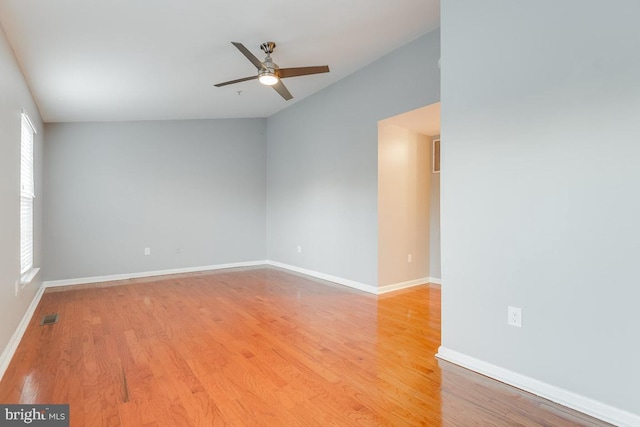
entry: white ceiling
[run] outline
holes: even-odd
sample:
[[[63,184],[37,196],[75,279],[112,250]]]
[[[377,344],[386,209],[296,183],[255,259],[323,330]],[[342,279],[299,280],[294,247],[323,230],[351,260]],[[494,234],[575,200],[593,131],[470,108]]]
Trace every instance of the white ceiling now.
[[[440,0],[328,0],[316,1],[294,0],[245,0],[225,1],[203,0],[0,0],[0,21],[31,88],[44,120],[48,122],[181,119],[199,118],[266,117],[312,94],[363,67],[396,48],[439,27]],[[286,102],[271,88],[261,85],[255,80],[216,89],[213,84],[255,74],[255,67],[231,45],[231,41],[241,42],[261,60],[265,57],[258,47],[262,42],[273,41],[278,44],[272,58],[281,67],[330,65],[331,73],[282,80],[295,98]]]

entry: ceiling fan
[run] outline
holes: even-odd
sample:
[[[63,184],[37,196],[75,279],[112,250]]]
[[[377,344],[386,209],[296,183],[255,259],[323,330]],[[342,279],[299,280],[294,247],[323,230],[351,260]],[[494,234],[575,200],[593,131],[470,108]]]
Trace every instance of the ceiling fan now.
[[[257,69],[258,73],[254,76],[246,77],[217,84],[215,86],[220,87],[250,80],[257,79],[263,84],[273,87],[286,101],[294,98],[280,79],[329,72],[329,66],[315,66],[291,68],[280,68],[272,61],[271,54],[276,46],[275,42],[266,42],[261,44],[260,47],[266,54],[265,62],[262,62],[249,51],[243,44],[236,42],[231,42]]]

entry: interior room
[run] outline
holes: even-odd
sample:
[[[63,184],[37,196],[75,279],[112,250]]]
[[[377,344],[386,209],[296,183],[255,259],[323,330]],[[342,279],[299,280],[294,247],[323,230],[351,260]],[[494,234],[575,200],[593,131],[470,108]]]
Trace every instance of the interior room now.
[[[127,1],[95,2],[2,0],[0,10],[0,403],[37,411],[57,405],[71,425],[531,425],[640,426],[640,400],[634,386],[640,383],[636,266],[640,234],[638,202],[640,115],[639,2],[616,0],[604,4],[574,0],[530,2],[421,0],[293,2]]]

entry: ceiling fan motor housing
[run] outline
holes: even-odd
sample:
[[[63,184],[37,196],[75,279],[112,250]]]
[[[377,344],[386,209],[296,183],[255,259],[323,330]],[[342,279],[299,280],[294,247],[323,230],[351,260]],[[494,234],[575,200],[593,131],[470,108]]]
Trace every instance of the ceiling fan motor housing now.
[[[276,46],[277,45],[273,42],[269,41],[270,42],[265,42],[260,45],[260,48],[268,55],[270,55],[273,51]]]

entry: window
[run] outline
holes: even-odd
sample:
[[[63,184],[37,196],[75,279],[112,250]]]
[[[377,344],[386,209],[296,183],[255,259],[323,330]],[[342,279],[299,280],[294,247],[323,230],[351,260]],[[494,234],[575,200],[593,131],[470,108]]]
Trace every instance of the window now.
[[[34,186],[34,135],[36,131],[32,123],[26,113],[22,113],[21,136],[21,157],[20,220],[21,240],[20,251],[21,273],[23,275],[33,269],[33,231],[34,209],[34,199],[35,195]]]

